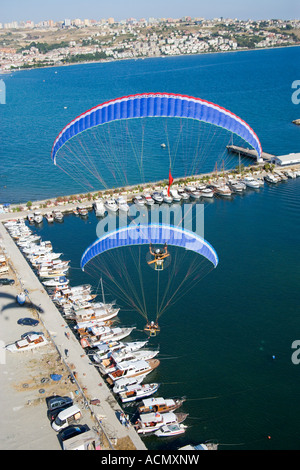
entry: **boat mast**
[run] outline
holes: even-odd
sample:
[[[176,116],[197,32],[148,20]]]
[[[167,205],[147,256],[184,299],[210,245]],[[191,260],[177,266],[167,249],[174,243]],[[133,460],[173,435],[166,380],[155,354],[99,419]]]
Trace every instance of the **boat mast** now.
[[[102,296],[103,300],[103,304],[105,304],[105,299],[103,285],[103,283],[102,276],[100,280],[101,284]]]

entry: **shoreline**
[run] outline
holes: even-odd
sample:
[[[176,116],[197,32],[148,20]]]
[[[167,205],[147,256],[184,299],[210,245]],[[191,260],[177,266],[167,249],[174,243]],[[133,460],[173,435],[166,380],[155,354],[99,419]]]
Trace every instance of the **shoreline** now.
[[[141,185],[135,185],[119,188],[115,188],[102,190],[98,190],[86,193],[68,195],[48,198],[43,200],[32,201],[31,207],[26,207],[26,203],[10,204],[10,210],[0,213],[0,221],[6,221],[12,218],[27,218],[28,214],[38,210],[44,215],[54,209],[60,210],[62,212],[71,212],[79,206],[89,209],[93,209],[93,204],[96,200],[103,199],[116,198],[121,195],[125,197],[128,202],[132,202],[133,198],[148,192],[161,191],[168,186],[168,182],[166,179],[153,182],[145,183]],[[233,173],[237,174],[235,168],[223,171],[213,172],[179,178],[174,178],[172,186],[177,187],[181,185],[196,182],[205,184],[205,178],[208,185],[209,179],[213,181]],[[243,170],[246,173],[254,174],[258,172],[266,172],[263,167],[267,162],[256,165],[250,165]],[[278,171],[282,171],[290,169],[300,170],[300,164],[294,164],[287,167],[275,166],[274,170]]]
[[[285,49],[293,47],[300,47],[300,43],[298,44],[294,44],[283,46],[276,46],[260,48],[242,48],[237,50],[223,51],[214,51],[191,54],[183,54],[148,56],[143,56],[132,58],[108,59],[85,61],[81,61],[73,63],[48,65],[33,67],[28,67],[11,69],[7,71],[0,71],[0,78],[13,72],[31,71],[41,69],[48,69],[64,67],[83,65],[96,64],[102,64],[118,62],[125,61],[134,61],[150,59],[162,59],[184,57],[190,57],[206,55],[211,54],[222,54],[231,53],[248,52],[268,50]]]

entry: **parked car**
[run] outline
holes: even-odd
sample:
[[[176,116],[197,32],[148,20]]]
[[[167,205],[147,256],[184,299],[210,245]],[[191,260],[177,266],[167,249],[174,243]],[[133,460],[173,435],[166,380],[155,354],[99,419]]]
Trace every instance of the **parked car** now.
[[[17,323],[21,325],[32,326],[37,326],[39,323],[39,321],[35,319],[29,318],[22,318],[18,320]]]
[[[89,429],[90,428],[86,425],[81,425],[77,424],[79,425],[71,425],[61,431],[60,431],[59,435],[58,435],[62,442],[63,441],[64,441],[71,438],[75,436],[83,433],[88,431]]]
[[[0,280],[0,285],[12,285],[16,282],[12,279],[5,278],[1,279]]]
[[[60,413],[68,408],[72,407],[73,403],[65,403],[65,404],[53,410],[48,410],[48,411],[47,415],[52,425],[56,418]]]
[[[77,421],[81,419],[82,415],[80,408],[76,405],[67,408],[59,412],[56,416],[56,417],[52,423],[52,428],[56,431],[58,432],[72,424]]]
[[[65,396],[54,396],[46,399],[48,410],[52,411],[53,410],[57,409],[69,404],[71,405],[73,404],[73,400],[69,397]]]

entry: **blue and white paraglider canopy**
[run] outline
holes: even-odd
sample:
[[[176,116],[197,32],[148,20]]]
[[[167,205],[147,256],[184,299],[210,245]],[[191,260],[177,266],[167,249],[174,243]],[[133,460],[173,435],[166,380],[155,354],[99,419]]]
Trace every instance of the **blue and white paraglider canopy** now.
[[[195,233],[182,228],[163,224],[149,224],[147,225],[130,225],[109,233],[98,239],[91,245],[87,249],[82,256],[80,265],[83,271],[88,262],[97,256],[109,250],[125,246],[155,244],[153,245],[167,244],[173,246],[181,247],[192,251],[201,255],[211,262],[216,268],[218,264],[218,255],[212,246],[204,239]]]
[[[221,127],[239,136],[257,151],[257,160],[261,159],[262,148],[259,139],[251,127],[242,119],[228,110],[218,105],[199,98],[179,94],[163,93],[144,93],[126,96],[105,102],[85,112],[77,117],[64,127],[55,140],[52,149],[51,156],[54,163],[56,165],[59,150],[64,144],[77,135],[91,128],[105,124],[114,121],[137,118],[150,117],[172,117],[193,119]]]

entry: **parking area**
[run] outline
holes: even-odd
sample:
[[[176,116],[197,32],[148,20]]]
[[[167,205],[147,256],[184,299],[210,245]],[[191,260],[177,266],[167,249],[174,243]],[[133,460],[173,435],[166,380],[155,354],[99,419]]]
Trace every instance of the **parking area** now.
[[[0,450],[60,450],[61,446],[56,432],[51,428],[51,424],[47,416],[47,409],[46,398],[55,395],[69,396],[73,398],[73,402],[78,404],[84,414],[79,424],[87,424],[91,430],[94,424],[89,412],[85,410],[82,398],[76,387],[70,380],[68,370],[62,361],[54,345],[50,342],[46,345],[31,351],[25,351],[12,353],[4,349],[5,345],[13,343],[28,331],[41,331],[45,333],[40,322],[36,327],[17,324],[18,319],[26,317],[37,318],[33,309],[18,305],[15,298],[18,293],[18,283],[17,278],[14,286],[0,286],[0,378],[1,382],[0,393]],[[51,379],[52,375],[56,380]]]

